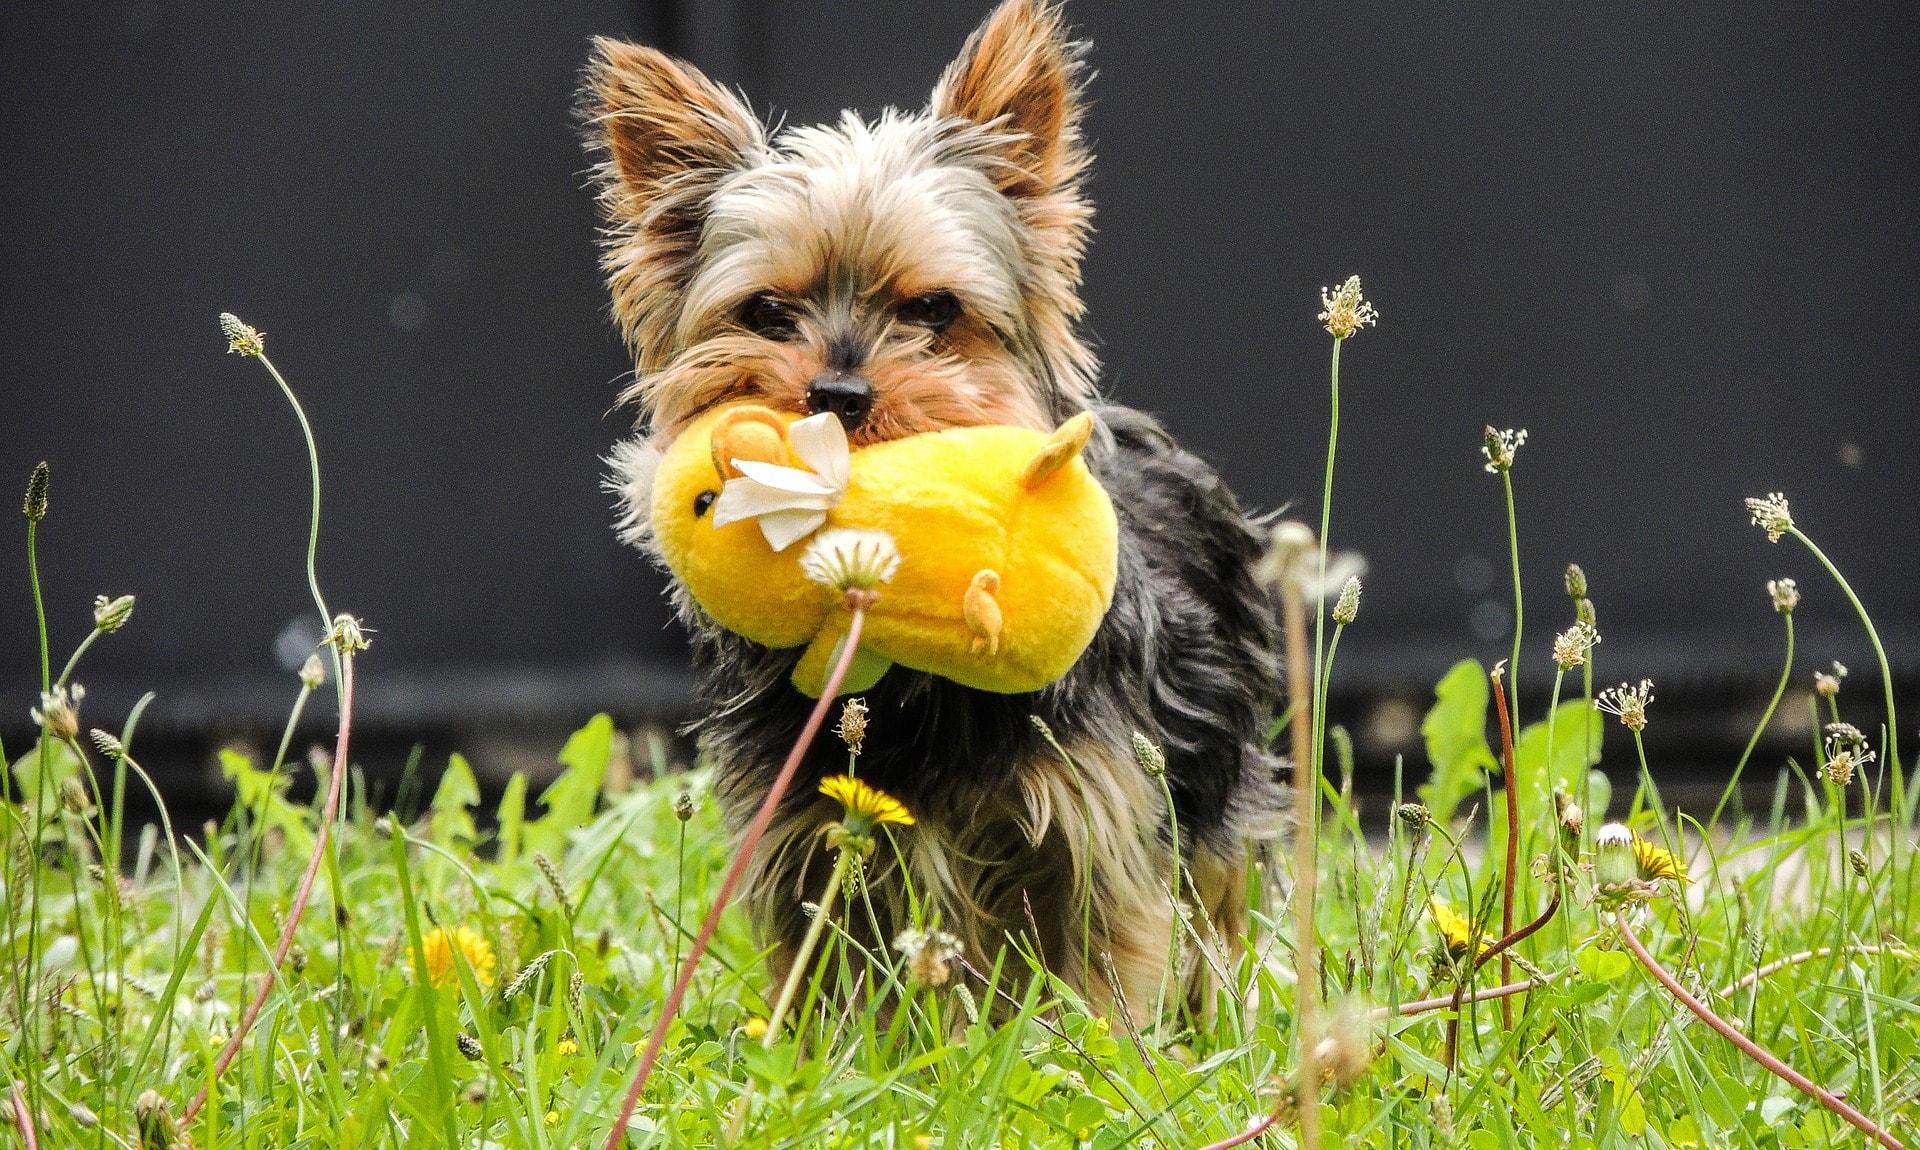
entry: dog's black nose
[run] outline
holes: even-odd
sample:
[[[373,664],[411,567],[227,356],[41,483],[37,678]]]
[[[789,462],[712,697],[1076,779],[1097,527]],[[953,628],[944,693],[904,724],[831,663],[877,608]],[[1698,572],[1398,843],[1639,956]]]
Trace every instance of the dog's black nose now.
[[[873,386],[867,381],[858,377],[839,374],[828,374],[817,377],[811,384],[807,394],[808,408],[815,413],[832,411],[849,431],[861,424],[870,413],[874,405]]]

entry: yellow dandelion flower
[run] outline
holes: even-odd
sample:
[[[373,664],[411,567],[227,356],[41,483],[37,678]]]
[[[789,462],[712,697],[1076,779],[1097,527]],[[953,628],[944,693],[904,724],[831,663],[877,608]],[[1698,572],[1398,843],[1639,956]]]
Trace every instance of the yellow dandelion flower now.
[[[769,1028],[769,1021],[763,1017],[755,1016],[748,1019],[742,1028],[744,1036],[751,1041],[759,1041],[763,1039]]]
[[[497,962],[493,947],[480,933],[469,926],[450,927],[442,925],[426,933],[423,940],[426,976],[431,984],[437,986],[453,985],[459,981],[452,954],[458,950],[472,970],[476,980],[482,987],[491,987],[494,982],[494,972]]]
[[[1491,947],[1482,932],[1474,927],[1468,919],[1437,899],[1429,898],[1429,910],[1435,926],[1438,930],[1450,957],[1457,961],[1466,958],[1470,952],[1483,953]]]
[[[544,1116],[545,1125],[550,1126],[557,1125],[561,1119],[560,1113],[556,1110],[549,1109]]]
[[[913,825],[916,819],[900,801],[859,779],[844,774],[824,778],[819,786],[820,793],[842,805],[848,824],[858,822],[864,830],[884,824]],[[856,829],[849,824],[848,830]]]
[[[1685,862],[1665,848],[1635,835],[1632,843],[1641,880],[1649,882],[1665,879],[1671,879],[1680,883],[1687,883],[1691,881],[1686,872]]]

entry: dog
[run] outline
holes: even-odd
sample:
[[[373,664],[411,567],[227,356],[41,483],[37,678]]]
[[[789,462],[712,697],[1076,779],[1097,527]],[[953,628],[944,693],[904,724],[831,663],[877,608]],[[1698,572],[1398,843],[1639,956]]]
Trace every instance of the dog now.
[[[615,317],[634,356],[639,431],[609,459],[623,537],[646,551],[650,482],[659,444],[713,405],[748,400],[797,413],[835,412],[855,445],[957,426],[1005,423],[1047,431],[1084,410],[1098,421],[1087,461],[1114,501],[1120,540],[1114,600],[1091,645],[1065,679],[1033,694],[1000,696],[896,666],[864,696],[871,716],[858,776],[906,803],[918,822],[868,866],[865,902],[845,927],[871,947],[928,922],[957,937],[969,966],[986,972],[1011,944],[1102,1010],[1150,1014],[1174,948],[1192,939],[1229,949],[1244,933],[1251,838],[1267,834],[1279,804],[1279,764],[1265,746],[1279,681],[1272,602],[1251,574],[1262,540],[1220,477],[1146,415],[1102,398],[1095,355],[1081,334],[1080,263],[1091,228],[1082,122],[1085,45],[1071,39],[1060,8],[1043,0],[1005,0],[973,34],[922,110],[770,132],[744,102],[688,65],[644,46],[599,39],[587,70],[582,106],[604,218],[603,257]],[[788,681],[799,651],[766,649],[719,628],[677,587],[674,607],[691,634],[700,715],[689,728],[715,769],[716,792],[735,832],[745,829],[813,706]],[[748,869],[744,899],[781,975],[828,869],[821,831],[840,811],[814,791],[820,777],[846,771],[846,749],[817,741]],[[1187,960],[1188,995],[1203,996],[1206,962]]]

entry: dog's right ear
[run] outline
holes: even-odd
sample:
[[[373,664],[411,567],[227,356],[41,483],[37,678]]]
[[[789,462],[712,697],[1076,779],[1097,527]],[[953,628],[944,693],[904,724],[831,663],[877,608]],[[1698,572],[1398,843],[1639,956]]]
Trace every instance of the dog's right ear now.
[[[595,142],[604,150],[609,164],[602,179],[617,180],[627,194],[644,204],[677,178],[692,173],[720,174],[735,168],[764,144],[764,128],[746,105],[696,69],[649,47],[597,37],[587,75],[588,125]]]
[[[676,313],[674,301],[692,267],[709,199],[720,179],[752,163],[765,148],[765,129],[746,104],[693,68],[649,47],[598,37],[586,72],[582,112],[592,147],[604,157],[596,172],[602,206],[612,226],[605,235],[603,264],[608,274],[615,314],[643,372],[659,365]]]

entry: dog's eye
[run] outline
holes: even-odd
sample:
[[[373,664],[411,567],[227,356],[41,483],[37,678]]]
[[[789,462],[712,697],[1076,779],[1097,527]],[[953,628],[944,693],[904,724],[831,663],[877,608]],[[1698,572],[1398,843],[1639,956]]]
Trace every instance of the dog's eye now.
[[[693,506],[696,518],[703,517],[712,506],[716,499],[716,493],[711,491],[704,491],[696,496]]]
[[[896,308],[896,315],[901,322],[925,327],[937,333],[943,331],[957,319],[960,313],[960,303],[952,293],[943,291],[923,294],[904,301]]]
[[[752,297],[743,305],[740,315],[740,322],[755,334],[768,339],[782,341],[792,338],[797,332],[797,314],[790,305],[770,295],[762,293]]]

